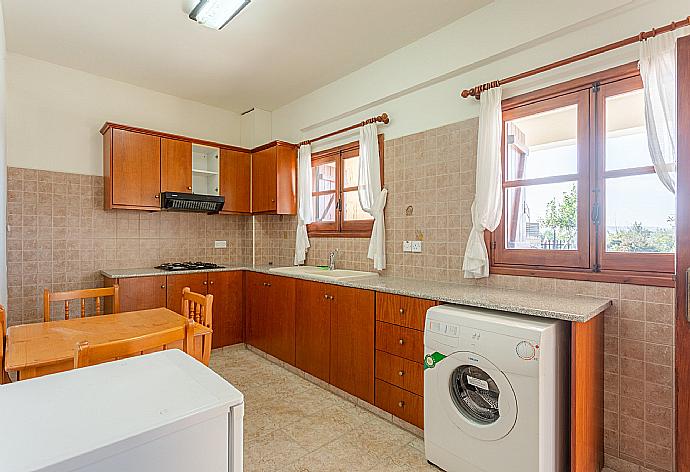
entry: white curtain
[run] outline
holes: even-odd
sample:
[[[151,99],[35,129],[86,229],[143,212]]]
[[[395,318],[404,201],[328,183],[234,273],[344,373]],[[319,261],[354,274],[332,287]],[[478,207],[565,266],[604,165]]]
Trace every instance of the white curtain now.
[[[313,223],[312,200],[311,150],[311,144],[300,146],[298,154],[298,221],[296,233],[296,242],[294,264],[296,265],[305,264],[307,250],[310,246],[306,225]]]
[[[676,188],[677,140],[677,118],[676,95],[677,70],[676,63],[676,42],[678,37],[688,33],[688,28],[679,30],[647,39],[641,43],[639,67],[644,89],[646,129],[647,133],[649,150],[658,178],[669,191],[675,194]]]
[[[484,239],[484,230],[494,231],[499,224],[502,212],[502,180],[501,157],[502,121],[501,99],[502,93],[501,87],[496,87],[481,94],[480,108],[475,197],[471,210],[473,225],[468,241],[463,264],[464,278],[481,278],[489,276],[489,262],[487,250]]]
[[[382,270],[386,268],[384,211],[387,197],[387,190],[381,188],[380,162],[378,140],[377,127],[375,123],[364,125],[360,130],[360,137],[359,141],[360,151],[360,160],[358,189],[359,201],[362,209],[375,218],[368,253],[368,258],[373,260],[375,270]]]

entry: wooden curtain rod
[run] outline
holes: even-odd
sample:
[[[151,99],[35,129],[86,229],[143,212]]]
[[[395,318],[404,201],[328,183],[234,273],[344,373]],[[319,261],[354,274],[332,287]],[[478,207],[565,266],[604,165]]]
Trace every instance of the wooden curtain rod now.
[[[659,34],[670,32],[682,27],[690,25],[690,16],[684,19],[646,32],[642,32],[637,35],[597,48],[527,71],[507,78],[479,85],[462,91],[461,95],[463,99],[473,95],[478,100],[482,92],[486,91],[493,88],[510,83],[567,65],[585,59],[648,39]]]
[[[299,143],[300,147],[302,145],[310,144],[317,141],[325,139],[338,134],[358,128],[371,123],[381,122],[385,124],[389,124],[389,118],[386,112],[378,116],[373,117],[356,124],[334,131],[312,139],[303,141]]]

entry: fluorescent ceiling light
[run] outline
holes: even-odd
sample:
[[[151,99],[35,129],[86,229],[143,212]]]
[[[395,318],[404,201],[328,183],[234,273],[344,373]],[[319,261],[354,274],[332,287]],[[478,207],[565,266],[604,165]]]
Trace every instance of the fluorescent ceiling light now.
[[[244,7],[250,3],[250,0],[200,0],[198,4],[194,8],[189,15],[189,18],[207,27],[220,30],[241,11]]]

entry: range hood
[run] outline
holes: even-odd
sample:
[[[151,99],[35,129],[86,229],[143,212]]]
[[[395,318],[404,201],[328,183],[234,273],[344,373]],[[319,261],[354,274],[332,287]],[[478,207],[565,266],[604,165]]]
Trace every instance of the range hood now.
[[[194,194],[173,192],[161,192],[161,208],[176,211],[202,212],[207,213],[217,213],[222,210],[224,203],[224,197],[222,196]]]

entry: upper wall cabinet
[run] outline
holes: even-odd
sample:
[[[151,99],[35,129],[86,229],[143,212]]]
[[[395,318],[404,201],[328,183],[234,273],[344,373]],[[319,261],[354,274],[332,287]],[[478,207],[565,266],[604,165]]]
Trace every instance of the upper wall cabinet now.
[[[192,191],[192,142],[165,138],[161,138],[161,191],[165,192],[168,191],[172,192],[189,193]]]
[[[152,211],[160,210],[160,192],[175,192],[225,196],[225,203],[222,213],[237,214],[261,213],[296,214],[296,146],[282,142],[275,142],[251,150],[143,129],[110,123],[106,123],[101,130],[104,145],[105,209],[136,209]]]
[[[296,214],[296,185],[297,147],[291,144],[277,141],[260,147],[252,152],[252,213]]]
[[[105,209],[118,208],[152,210],[160,209],[161,163],[160,155],[161,143],[161,137],[120,129],[109,128],[104,134],[104,168],[105,190]]]
[[[222,213],[251,213],[251,152],[226,149],[221,149],[220,156],[220,194],[225,197],[225,203]]]

